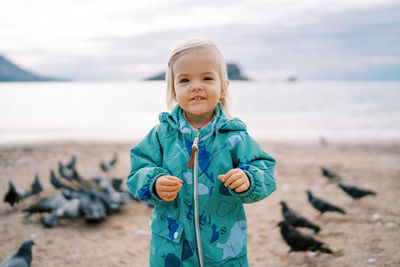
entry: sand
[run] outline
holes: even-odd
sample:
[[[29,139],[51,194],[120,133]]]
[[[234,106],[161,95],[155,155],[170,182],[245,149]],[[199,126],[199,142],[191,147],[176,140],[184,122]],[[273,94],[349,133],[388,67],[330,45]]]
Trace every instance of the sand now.
[[[324,146],[316,143],[287,143],[270,141],[262,143],[263,148],[277,159],[276,178],[278,190],[269,197],[257,203],[246,205],[246,210],[248,221],[248,259],[251,266],[400,266],[400,206],[398,202],[400,194],[400,143],[393,142],[362,144],[329,144]],[[150,232],[147,227],[151,210],[143,203],[134,203],[123,207],[119,213],[108,217],[104,222],[96,225],[88,224],[82,219],[74,221],[62,220],[53,229],[45,229],[40,225],[38,216],[33,216],[31,220],[24,220],[21,210],[11,211],[8,205],[2,202],[0,206],[0,262],[13,253],[24,240],[34,235],[36,244],[33,248],[33,257],[32,266],[148,266]],[[29,188],[36,171],[45,188],[43,196],[51,196],[55,191],[49,183],[49,169],[56,169],[58,160],[67,163],[73,154],[77,156],[77,168],[84,177],[88,177],[93,170],[100,172],[99,164],[101,160],[109,160],[115,152],[118,156],[119,160],[110,177],[125,178],[130,171],[129,152],[134,143],[100,143],[74,142],[50,143],[7,145],[0,145],[0,196],[2,200],[11,179],[18,187]],[[322,230],[317,235],[306,229],[300,229],[301,232],[312,236],[324,242],[334,251],[333,255],[296,252],[283,259],[289,248],[282,238],[277,224],[282,218],[279,203],[283,199],[290,207],[320,226]],[[378,191],[378,196],[370,196],[355,202],[339,188],[321,175],[320,166],[329,167],[342,175],[344,183]],[[308,202],[304,192],[309,188],[315,195],[344,208],[348,214],[326,213],[319,220],[315,217],[317,213]],[[18,206],[25,207],[34,202],[36,198],[30,198]],[[373,218],[378,213],[379,219]]]

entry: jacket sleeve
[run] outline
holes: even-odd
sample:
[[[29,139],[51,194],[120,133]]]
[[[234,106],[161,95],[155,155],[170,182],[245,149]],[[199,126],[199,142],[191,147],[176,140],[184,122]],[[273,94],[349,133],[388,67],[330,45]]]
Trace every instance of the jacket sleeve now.
[[[250,188],[244,192],[238,193],[233,190],[229,189],[232,195],[239,197],[243,203],[251,203],[259,201],[267,197],[276,189],[276,185],[274,177],[274,170],[276,162],[271,156],[264,152],[258,143],[254,139],[249,136],[247,132],[240,133],[241,141],[236,144],[233,151],[234,166],[243,170],[250,180]]]
[[[163,200],[157,196],[153,190],[153,187],[157,178],[163,175],[169,175],[169,173],[166,169],[162,168],[162,163],[163,161],[162,156],[163,154],[161,145],[157,133],[157,126],[150,131],[150,132],[145,138],[130,151],[131,167],[131,171],[127,178],[127,186],[131,193],[134,197],[147,202],[150,204],[155,205]]]

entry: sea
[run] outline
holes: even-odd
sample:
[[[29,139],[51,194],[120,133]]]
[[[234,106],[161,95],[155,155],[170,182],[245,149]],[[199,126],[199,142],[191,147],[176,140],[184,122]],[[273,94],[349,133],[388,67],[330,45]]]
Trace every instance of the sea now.
[[[273,141],[314,141],[333,142],[396,141],[400,140],[400,82],[318,81],[298,81],[294,82],[276,81],[231,81],[229,91],[232,100],[231,111],[233,117],[238,117],[246,123],[249,134],[258,140]],[[127,82],[22,82],[0,83],[0,144],[58,141],[100,141],[125,142],[141,140],[158,122],[158,114],[167,110],[166,105],[166,86],[164,81],[131,81]]]

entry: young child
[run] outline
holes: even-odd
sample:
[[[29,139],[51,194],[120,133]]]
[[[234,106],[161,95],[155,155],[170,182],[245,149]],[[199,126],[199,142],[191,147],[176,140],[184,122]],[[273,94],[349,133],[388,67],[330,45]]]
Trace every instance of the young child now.
[[[263,151],[260,147],[247,133],[245,124],[237,118],[231,119],[227,112],[227,91],[229,83],[226,71],[226,65],[222,55],[213,42],[201,39],[191,39],[182,43],[173,51],[168,64],[167,77],[167,100],[171,113],[161,113],[159,117],[160,121],[140,143],[131,150],[131,171],[127,179],[128,188],[135,197],[154,205],[154,209],[149,226],[152,231],[150,251],[150,266],[248,266],[247,257],[247,226],[243,203],[252,203],[263,199],[275,190],[275,181],[273,175],[275,160]]]

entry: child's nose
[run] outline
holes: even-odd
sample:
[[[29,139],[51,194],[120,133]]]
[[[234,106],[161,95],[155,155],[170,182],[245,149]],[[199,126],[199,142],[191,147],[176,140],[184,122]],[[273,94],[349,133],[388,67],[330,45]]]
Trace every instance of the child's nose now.
[[[194,91],[202,90],[203,88],[203,87],[201,83],[202,82],[194,81],[192,84],[191,90]]]

